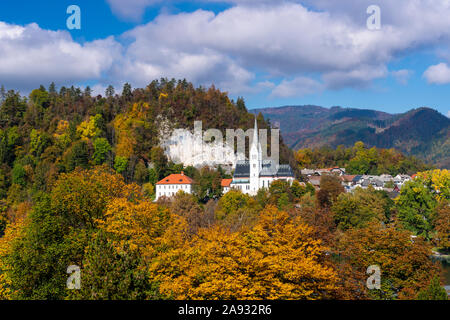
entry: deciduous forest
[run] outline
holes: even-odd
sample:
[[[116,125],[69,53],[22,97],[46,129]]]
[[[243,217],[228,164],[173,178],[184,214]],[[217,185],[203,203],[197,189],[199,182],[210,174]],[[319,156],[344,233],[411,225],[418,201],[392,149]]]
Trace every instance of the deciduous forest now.
[[[0,299],[294,299],[314,300],[319,299],[423,299],[428,300],[447,299],[441,264],[431,257],[437,251],[449,254],[450,244],[450,171],[437,170],[393,150],[377,149],[358,144],[354,148],[323,151],[302,150],[294,154],[281,142],[281,162],[292,164],[297,180],[291,185],[283,181],[276,181],[253,197],[236,190],[223,194],[221,180],[232,176],[221,168],[195,168],[172,163],[161,148],[158,134],[161,124],[192,129],[195,120],[202,120],[204,128],[252,128],[255,116],[248,112],[243,99],[231,100],[227,94],[215,88],[196,88],[188,81],[160,79],[141,89],[133,89],[127,84],[118,92],[110,85],[103,96],[93,96],[90,89],[45,87],[34,90],[25,98],[15,91],[1,92],[0,125]],[[415,179],[405,184],[396,200],[370,187],[346,194],[339,178],[332,175],[323,176],[318,191],[300,175],[301,168],[312,166],[346,166],[351,173],[417,173]],[[194,180],[193,195],[180,192],[171,198],[162,198],[155,202],[155,183],[166,176],[182,171]],[[72,265],[80,266],[82,288],[74,290],[67,289],[67,268]],[[378,265],[381,271],[381,288],[372,290],[367,287],[367,267]],[[256,118],[261,129],[272,125],[260,115]]]

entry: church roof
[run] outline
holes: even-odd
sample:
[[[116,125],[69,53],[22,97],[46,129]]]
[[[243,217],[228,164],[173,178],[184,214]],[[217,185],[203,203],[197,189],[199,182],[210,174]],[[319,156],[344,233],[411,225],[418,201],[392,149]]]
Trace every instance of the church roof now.
[[[238,161],[236,164],[236,166],[234,174],[234,178],[248,178],[250,174],[250,166],[249,161]]]
[[[260,177],[295,177],[291,167],[287,164],[281,165],[276,165],[273,160],[263,160],[262,169],[260,173]],[[250,175],[250,164],[248,160],[247,160],[237,162],[234,174],[234,178],[248,178]]]

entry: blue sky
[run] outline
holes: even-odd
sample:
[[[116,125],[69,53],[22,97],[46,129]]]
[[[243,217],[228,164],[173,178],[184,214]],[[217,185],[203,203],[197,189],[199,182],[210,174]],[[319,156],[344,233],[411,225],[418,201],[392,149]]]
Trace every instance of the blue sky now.
[[[368,30],[366,9],[374,1],[292,0],[287,1],[263,0],[186,1],[178,0],[95,0],[48,0],[44,1],[9,1],[3,4],[0,14],[0,83],[11,89],[19,89],[23,94],[40,85],[54,81],[59,85],[89,85],[99,94],[111,83],[119,91],[124,82],[129,82],[135,87],[142,87],[156,78],[165,77],[185,78],[200,86],[214,84],[234,97],[243,96],[249,108],[289,105],[313,104],[328,107],[335,106],[367,108],[396,113],[423,106],[433,107],[447,116],[450,108],[450,4],[444,0],[435,0],[430,8],[429,1],[381,0],[377,1],[381,10],[381,30]],[[74,4],[81,8],[81,30],[68,30],[66,26],[67,7]]]

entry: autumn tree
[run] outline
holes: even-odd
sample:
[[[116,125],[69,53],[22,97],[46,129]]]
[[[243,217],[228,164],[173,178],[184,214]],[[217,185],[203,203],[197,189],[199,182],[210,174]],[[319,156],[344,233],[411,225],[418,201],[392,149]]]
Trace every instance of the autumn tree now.
[[[160,256],[152,267],[152,272],[160,283],[160,292],[177,299],[324,299],[336,290],[337,275],[332,269],[323,265],[321,261],[326,249],[319,240],[312,240],[312,229],[304,224],[298,219],[290,219],[288,214],[273,207],[269,207],[261,213],[258,224],[252,230],[232,233],[219,227],[201,231],[198,235],[178,249],[168,251]]]
[[[188,226],[188,233],[192,235],[197,233],[200,228],[206,228],[210,227],[215,223],[215,219],[214,212],[209,211],[205,210],[200,206],[196,200],[195,196],[180,191],[171,199],[171,203],[169,208],[171,212],[181,216],[185,218]]]
[[[320,207],[331,207],[333,203],[337,198],[340,194],[345,192],[345,190],[341,183],[341,180],[337,176],[331,175],[322,175],[320,182],[320,190],[316,194],[317,201]]]
[[[450,201],[450,170],[445,169],[441,170],[437,170],[427,171],[418,173],[416,179],[421,181],[435,196],[438,201],[442,201],[445,200]]]
[[[18,299],[63,299],[67,294],[66,282],[67,278],[66,268],[71,265],[82,265],[85,249],[98,224],[104,217],[107,205],[114,197],[123,197],[137,200],[140,196],[139,187],[125,185],[121,176],[113,175],[106,167],[101,167],[91,170],[77,170],[70,174],[63,174],[57,182],[50,194],[41,194],[29,215],[28,222],[19,236],[11,242],[11,249],[3,260],[9,268],[7,275],[10,282],[10,290],[14,293],[12,297]]]
[[[164,233],[170,221],[170,213],[168,209],[157,205],[147,200],[141,200],[132,202],[125,198],[115,198],[108,205],[105,215],[105,220],[99,220],[100,228],[105,231],[108,236],[113,242],[115,246],[119,251],[128,248],[133,251],[138,251],[140,255],[145,259],[150,259],[155,253],[154,247],[158,240]]]
[[[447,201],[443,201],[438,205],[433,221],[433,226],[436,233],[435,239],[437,240],[437,244],[441,247],[446,249],[450,249],[450,203]]]
[[[412,240],[410,231],[399,230],[393,226],[383,226],[378,222],[373,222],[366,227],[357,229],[351,229],[342,235],[337,244],[337,251],[340,255],[340,260],[350,264],[354,270],[355,275],[364,274],[369,266],[376,265],[380,267],[381,273],[381,289],[367,291],[368,295],[374,299],[414,299],[420,290],[427,287],[433,277],[440,274],[440,266],[431,260],[431,245],[419,237]]]

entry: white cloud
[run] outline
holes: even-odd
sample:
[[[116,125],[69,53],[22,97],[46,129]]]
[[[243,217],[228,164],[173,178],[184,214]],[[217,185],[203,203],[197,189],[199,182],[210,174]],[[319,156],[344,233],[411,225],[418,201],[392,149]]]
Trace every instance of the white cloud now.
[[[163,0],[125,0],[127,1],[121,0],[107,0],[111,8],[112,12],[122,18],[136,21],[140,20],[146,8],[153,5],[164,2]]]
[[[425,71],[423,75],[430,84],[439,84],[441,85],[450,83],[450,67],[445,63],[441,63],[436,65],[431,66]]]
[[[298,77],[292,80],[284,80],[273,90],[271,95],[274,97],[288,98],[289,97],[299,97],[320,92],[324,89],[324,85],[321,83],[313,79],[305,77]]]
[[[447,113],[447,117],[450,118],[450,109]]]
[[[408,82],[410,77],[412,76],[414,72],[411,70],[404,69],[400,70],[392,71],[391,74],[396,80],[398,82],[403,85],[407,85]]]
[[[344,0],[342,5],[351,11],[347,15],[330,1],[319,1],[318,8],[330,10],[318,12],[309,10],[300,4],[286,2],[271,4],[241,5],[253,2],[238,1],[238,5],[217,14],[201,10],[173,15],[163,14],[150,23],[136,28],[125,34],[134,43],[128,48],[126,56],[128,75],[137,74],[132,69],[137,67],[143,71],[138,77],[140,82],[148,81],[151,76],[164,74],[177,76],[182,75],[196,81],[235,84],[233,89],[249,90],[249,81],[253,79],[255,71],[264,73],[269,77],[280,77],[295,78],[311,73],[321,74],[327,86],[334,89],[346,87],[367,87],[373,80],[388,76],[387,65],[392,59],[422,46],[433,44],[450,36],[450,20],[445,18],[450,12],[450,2],[442,0],[430,9],[426,0],[410,2],[399,0],[403,10],[396,4],[396,13],[403,18],[386,18],[381,30],[376,32],[366,29],[365,19],[362,23],[353,17],[350,1]],[[407,80],[406,71],[392,74],[403,83]],[[392,2],[382,1],[383,8],[394,8]],[[232,75],[232,70],[237,71],[238,76]]]
[[[69,33],[62,31],[50,31],[41,29],[37,24],[31,24],[23,27],[0,22],[0,82],[9,88],[20,88],[24,90],[36,87],[40,84],[48,84],[52,81],[60,84],[75,83],[91,79],[97,79],[101,77],[102,73],[108,70],[119,55],[120,47],[112,37],[106,39],[89,42],[82,45],[73,41]]]
[[[387,66],[393,59],[411,53],[418,48],[450,45],[450,0],[444,0],[422,0],[378,0],[382,10],[382,27],[380,31],[371,31],[366,28],[365,8],[374,1],[362,0],[357,2],[348,0],[305,0],[300,2],[318,10],[314,11],[294,1],[223,0],[236,5],[217,14],[209,11],[199,10],[191,13],[161,14],[151,22],[128,31],[119,39],[124,41],[122,46],[113,38],[89,42],[82,45],[73,41],[67,32],[46,31],[33,24],[23,27],[0,23],[0,77],[7,80],[12,86],[31,85],[52,81],[73,83],[96,79],[102,85],[130,82],[135,86],[143,86],[155,78],[164,77],[186,78],[194,83],[208,85],[212,83],[232,93],[243,93],[263,90],[285,95],[300,82],[306,83],[305,94],[320,89],[338,89],[346,87],[367,87],[373,80],[386,77],[390,74],[404,84],[410,75],[405,69],[389,73]],[[129,19],[139,19],[147,6],[166,3],[159,0],[108,0],[114,13]],[[436,83],[436,65],[425,72],[431,81]],[[307,83],[305,76],[311,74],[322,80]],[[290,79],[275,87],[272,79]]]
[[[373,80],[386,77],[387,73],[388,74],[386,66],[382,65],[379,66],[363,65],[348,71],[337,71],[331,72],[324,74],[323,78],[327,86],[327,88],[336,90],[348,87],[364,88],[369,86]]]

